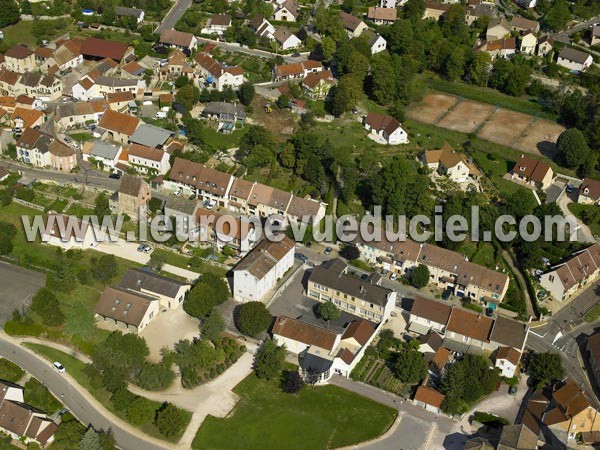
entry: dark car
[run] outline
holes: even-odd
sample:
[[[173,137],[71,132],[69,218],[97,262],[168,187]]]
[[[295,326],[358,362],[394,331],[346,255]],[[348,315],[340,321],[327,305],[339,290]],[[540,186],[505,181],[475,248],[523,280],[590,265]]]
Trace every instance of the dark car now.
[[[442,294],[442,299],[446,301],[449,300],[449,299],[452,294],[452,290],[450,289],[446,289]]]
[[[118,180],[119,179],[121,178],[121,174],[117,173],[111,173],[109,176],[109,178]]]
[[[486,312],[485,310],[486,316],[491,317],[495,316],[494,315],[494,309],[490,308],[486,308]]]
[[[324,249],[324,254],[326,255],[330,255],[332,251],[332,248],[330,247],[326,247],[325,251]]]
[[[299,57],[302,55],[298,52],[295,53],[290,56],[295,57]]]
[[[308,262],[308,257],[305,255],[301,253],[295,253],[295,258],[303,262],[304,263]]]

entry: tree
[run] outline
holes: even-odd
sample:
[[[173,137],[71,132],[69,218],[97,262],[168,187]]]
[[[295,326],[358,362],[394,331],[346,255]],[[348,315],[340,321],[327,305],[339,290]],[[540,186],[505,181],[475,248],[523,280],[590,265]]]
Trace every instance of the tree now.
[[[273,340],[265,340],[256,354],[254,364],[254,369],[258,377],[269,380],[279,375],[283,366],[285,359],[285,346],[278,346]]]
[[[202,321],[201,326],[201,337],[208,340],[212,341],[216,341],[220,337],[221,333],[225,330],[225,322],[220,312],[214,307]]]
[[[570,128],[561,133],[557,141],[557,146],[560,157],[564,165],[570,168],[577,168],[585,162],[589,153],[589,148],[582,132],[576,128]]]
[[[251,104],[254,98],[255,94],[255,90],[254,85],[250,82],[244,82],[240,87],[238,92],[238,96],[240,101],[243,105],[247,106]]]
[[[277,102],[277,106],[281,109],[288,107],[290,100],[288,96],[284,94],[281,94],[278,98],[276,104]]]
[[[474,56],[470,63],[468,68],[469,78],[470,82],[479,86],[486,86],[488,82],[490,74],[491,59],[491,55],[486,52],[477,52]]]
[[[132,425],[138,426],[152,422],[156,414],[156,408],[153,402],[143,397],[137,397],[127,406],[126,414],[129,421]]]
[[[149,269],[153,270],[154,271],[160,271],[166,262],[166,256],[164,253],[160,252],[153,252],[147,265]]]
[[[559,31],[565,28],[568,21],[570,20],[571,16],[567,2],[564,0],[555,0],[550,10],[547,14],[543,23],[546,29],[547,28],[555,31]]]
[[[175,87],[178,89],[179,89],[185,86],[189,83],[189,81],[188,77],[184,75],[181,75],[177,77],[174,83]]]
[[[334,320],[340,317],[341,313],[338,307],[331,301],[327,301],[319,305],[319,316],[324,320],[328,322],[331,320]]]
[[[160,210],[162,207],[162,200],[158,198],[154,197],[152,197],[148,203],[148,207],[149,211],[153,213]]]
[[[175,97],[176,97],[177,102],[181,104],[187,111],[192,111],[194,104],[198,101],[200,94],[199,89],[192,84],[187,84],[178,90]]]
[[[109,204],[109,199],[104,193],[100,193],[96,198],[95,203],[95,215],[100,219],[106,216],[111,214]]]
[[[404,350],[397,354],[397,358],[394,364],[394,371],[399,380],[405,383],[417,383],[424,379],[427,374],[427,367],[422,354],[416,350]]]
[[[136,381],[138,385],[144,389],[156,391],[167,389],[172,383],[175,378],[175,375],[171,369],[170,364],[163,362],[156,364],[145,362]]]
[[[331,59],[332,58],[334,53],[335,53],[336,45],[335,41],[330,37],[329,36],[325,36],[324,38],[323,36],[321,43],[321,47],[323,59],[327,61]]]
[[[547,384],[550,384],[564,377],[564,369],[562,363],[561,355],[554,353],[546,352],[544,353],[535,353],[531,355],[528,366],[528,373],[532,378],[537,388],[540,388]]]
[[[118,270],[118,265],[115,256],[107,254],[108,255],[103,255],[96,259],[92,259],[92,274],[95,279],[105,284],[109,283],[117,274]]]
[[[13,249],[13,240],[16,234],[16,227],[12,223],[6,222],[0,222],[0,255],[5,255],[10,253]]]
[[[136,379],[145,363],[145,357],[150,354],[148,347],[143,337],[133,334],[124,334],[119,331],[112,331],[105,340],[95,346],[93,356],[93,366],[97,371],[106,373],[116,371],[120,368],[124,369],[124,378],[130,379]]]
[[[102,450],[104,449],[101,437],[94,429],[94,428],[90,426],[84,435],[82,439],[79,444],[79,450]]]
[[[271,324],[272,318],[271,314],[263,303],[258,301],[253,301],[242,304],[239,308],[239,313],[237,319],[237,328],[244,334],[253,337],[266,330],[269,326]]]
[[[169,438],[177,436],[181,434],[185,428],[188,422],[187,418],[184,412],[170,403],[166,403],[158,412],[156,416],[156,425],[160,433]]]
[[[300,391],[304,385],[304,382],[299,374],[297,370],[287,370],[283,372],[282,391],[292,394]]]
[[[42,287],[34,296],[29,310],[39,315],[43,323],[48,326],[60,326],[64,321],[64,316],[60,308],[60,305],[57,298],[53,292],[46,287]]]
[[[343,247],[340,252],[340,255],[346,259],[350,261],[358,259],[360,256],[360,250],[355,245],[351,245],[350,244],[343,246]]]
[[[415,287],[419,289],[427,286],[429,282],[430,274],[428,267],[424,264],[420,264],[420,265],[413,269],[411,277],[411,284]]]
[[[30,15],[32,14],[32,10],[30,1],[26,0],[23,0],[21,4],[21,13],[25,15]]]
[[[206,273],[201,278],[199,282],[192,288],[184,302],[184,310],[189,314],[198,318],[202,318],[208,314],[213,307],[223,303],[229,298],[229,288],[226,282],[217,275],[210,273]]]
[[[10,25],[16,24],[20,19],[20,12],[18,3],[14,0],[0,0],[0,10],[3,12],[0,16],[0,28],[4,28]]]
[[[352,75],[344,75],[341,79],[337,86],[333,89],[332,113],[337,116],[353,109],[358,103],[362,94],[362,80]]]
[[[417,20],[421,20],[425,12],[426,7],[425,0],[408,0],[406,4],[405,3],[404,17],[408,19]]]

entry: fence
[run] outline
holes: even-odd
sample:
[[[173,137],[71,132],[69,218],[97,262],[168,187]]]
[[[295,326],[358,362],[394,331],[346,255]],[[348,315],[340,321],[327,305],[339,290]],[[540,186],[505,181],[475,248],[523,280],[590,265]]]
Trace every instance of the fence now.
[[[45,209],[45,207],[20,199],[15,197],[14,199],[13,197],[13,202],[23,206],[38,210],[43,212]]]

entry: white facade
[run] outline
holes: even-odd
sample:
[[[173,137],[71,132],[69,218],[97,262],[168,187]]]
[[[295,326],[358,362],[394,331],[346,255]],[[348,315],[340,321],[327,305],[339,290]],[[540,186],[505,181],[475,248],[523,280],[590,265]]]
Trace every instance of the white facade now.
[[[371,54],[373,55],[380,52],[385,51],[387,47],[387,42],[381,35],[377,35],[377,37],[374,42],[370,43],[371,49]]]
[[[533,33],[529,33],[522,37],[520,44],[520,52],[526,54],[533,55],[535,52],[537,44],[537,38]]]
[[[557,64],[572,71],[580,72],[585,70],[590,67],[593,62],[593,58],[590,54],[584,62],[579,62],[559,56],[557,60]]]
[[[535,8],[536,6],[537,0],[517,0],[517,3],[521,6],[525,7],[526,8]]]
[[[410,314],[409,319],[410,324],[415,323],[429,328],[429,330],[433,330],[438,332],[442,334],[445,333],[446,323],[439,323],[426,318],[422,317],[412,314]]]
[[[287,38],[284,42],[280,42],[281,48],[282,50],[286,50],[299,47],[302,42],[296,35],[292,34],[287,37]]]
[[[499,368],[501,373],[501,377],[512,378],[515,374],[517,366],[507,359],[496,359],[495,367]]]
[[[139,172],[144,173],[148,173],[154,171],[159,174],[165,174],[170,169],[169,158],[169,154],[163,151],[160,160],[150,159],[142,157],[129,154],[128,157],[128,162],[131,164],[135,164],[134,168]]]

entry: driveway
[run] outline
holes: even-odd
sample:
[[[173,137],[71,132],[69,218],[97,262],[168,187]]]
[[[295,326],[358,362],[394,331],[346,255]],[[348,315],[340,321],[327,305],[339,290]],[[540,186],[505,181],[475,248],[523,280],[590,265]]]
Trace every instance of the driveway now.
[[[23,308],[30,305],[32,296],[36,294],[41,287],[45,285],[45,275],[40,273],[25,269],[6,263],[0,263],[0,284],[2,287],[0,290],[0,325],[11,319],[13,310],[17,309],[22,312]]]
[[[556,202],[562,212],[565,216],[572,215],[568,207],[568,204],[574,201],[577,195],[577,190],[573,188],[573,192],[569,194],[564,190],[558,197]],[[582,222],[576,218],[579,227],[577,231],[577,239],[579,242],[590,243],[595,243],[596,241],[590,229]]]
[[[184,311],[181,305],[176,309],[163,308],[157,317],[143,330],[141,334],[146,340],[150,351],[149,360],[153,362],[159,362],[161,358],[161,349],[165,347],[169,348],[173,348],[174,344],[183,339],[192,339],[199,336],[199,320],[191,317]],[[169,333],[164,331],[169,329]]]
[[[395,430],[388,435],[385,439],[368,444],[355,446],[356,448],[360,448],[366,450],[418,450],[427,448],[429,437],[433,430],[434,424],[430,421],[414,416],[409,413],[401,413],[399,421],[396,425]]]

